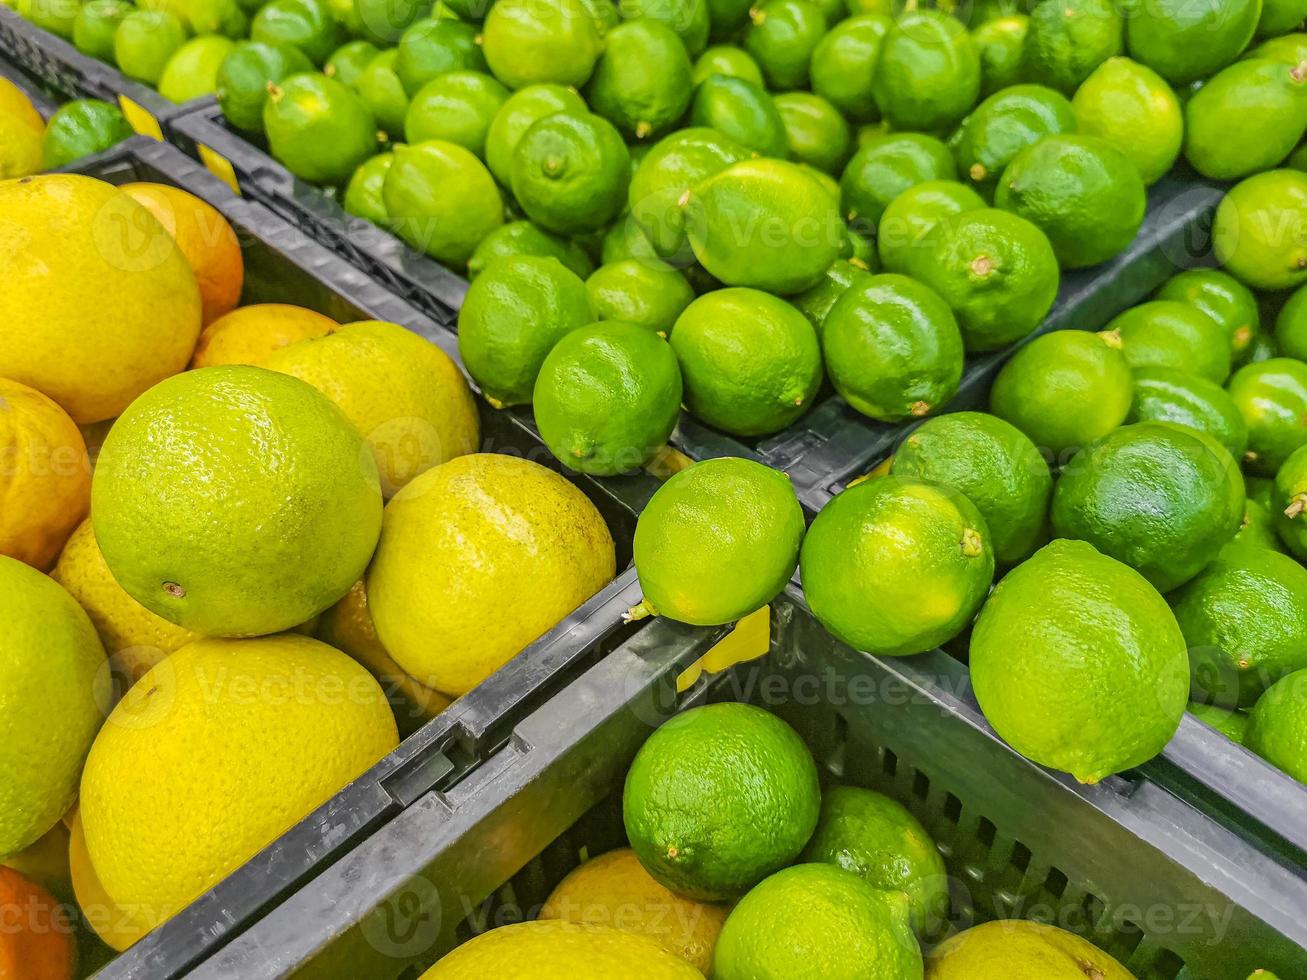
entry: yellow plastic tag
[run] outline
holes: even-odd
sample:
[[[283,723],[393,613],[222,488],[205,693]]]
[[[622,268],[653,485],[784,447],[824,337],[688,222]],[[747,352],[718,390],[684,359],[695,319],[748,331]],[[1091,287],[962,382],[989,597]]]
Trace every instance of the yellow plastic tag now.
[[[847,483],[846,488],[855,486],[868,480],[877,477],[888,475],[893,462],[893,456],[889,456],[869,472],[852,480]]]
[[[701,662],[703,669],[711,673],[720,672],[738,664],[764,656],[770,650],[770,605],[763,607],[740,620],[733,631],[716,644],[704,657]]]
[[[670,446],[664,446],[654,458],[646,467],[647,472],[660,480],[665,480],[692,465],[694,461],[684,454]]]
[[[197,144],[198,149],[201,160],[210,172],[226,183],[237,196],[241,193],[238,179],[233,166],[227,159],[204,144]]]
[[[118,100],[124,116],[129,124],[136,133],[147,136],[159,141],[163,141],[163,132],[157,119],[147,110],[124,95],[119,94]]]

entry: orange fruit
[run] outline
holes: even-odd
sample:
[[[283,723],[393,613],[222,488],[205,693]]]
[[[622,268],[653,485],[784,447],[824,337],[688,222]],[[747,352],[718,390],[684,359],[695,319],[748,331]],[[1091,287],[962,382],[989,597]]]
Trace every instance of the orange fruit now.
[[[148,210],[173,237],[181,253],[195,274],[202,302],[202,322],[207,325],[235,308],[239,303],[244,281],[243,257],[235,232],[225,218],[209,204],[181,189],[166,185],[146,183],[129,183],[120,188]]]
[[[75,950],[71,923],[66,911],[50,893],[11,868],[0,866],[0,980],[71,980],[74,974]]]
[[[89,508],[91,470],[82,434],[68,414],[46,395],[18,382],[0,378],[0,552],[43,571],[49,568],[77,524],[86,516]]]
[[[281,304],[259,304],[236,309],[206,326],[201,334],[191,362],[193,368],[232,364],[259,365],[266,356],[294,342],[331,333],[338,327],[337,322],[323,315],[301,307]]]

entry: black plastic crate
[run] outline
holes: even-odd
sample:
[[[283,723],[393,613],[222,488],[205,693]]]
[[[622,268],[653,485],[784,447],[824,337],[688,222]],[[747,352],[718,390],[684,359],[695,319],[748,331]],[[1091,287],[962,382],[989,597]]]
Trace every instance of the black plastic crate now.
[[[673,712],[714,699],[760,703],[794,725],[814,752],[826,782],[867,786],[896,797],[920,819],[939,844],[950,873],[953,924],[959,929],[992,918],[1033,917],[1078,932],[1115,955],[1142,980],[1243,980],[1260,967],[1294,979],[1307,976],[1307,877],[1301,868],[1260,850],[1195,807],[1174,787],[1186,778],[1167,757],[1089,788],[1024,760],[995,736],[970,695],[965,668],[942,653],[882,659],[855,652],[828,636],[793,589],[772,605],[769,655],[703,680],[683,696],[675,694],[678,673],[703,655],[722,633],[657,620],[514,726],[511,741],[457,783],[412,784],[411,806],[217,954],[196,964],[191,976],[208,980],[365,976],[373,980],[412,978],[471,934],[534,916],[554,886],[583,860],[624,844],[619,791],[630,761],[650,731]]]
[[[492,677],[414,733],[391,754],[206,895],[116,959],[98,975],[108,977],[174,977],[256,919],[267,908],[413,799],[417,792],[476,768],[511,738],[511,721],[539,705],[557,674],[595,661],[643,627],[624,623],[622,613],[639,600],[639,586],[629,565],[635,518],[658,484],[651,476],[601,481],[569,472],[568,477],[593,500],[614,535],[620,572],[613,582]],[[457,358],[454,335],[259,205],[235,196],[222,182],[174,148],[137,135],[109,151],[65,169],[116,183],[147,181],[174,184],[206,200],[224,215],[237,232],[246,263],[245,303],[284,302],[307,306],[343,322],[372,318],[396,322],[429,339]],[[516,455],[561,469],[533,431],[508,414],[482,407],[483,451]]]

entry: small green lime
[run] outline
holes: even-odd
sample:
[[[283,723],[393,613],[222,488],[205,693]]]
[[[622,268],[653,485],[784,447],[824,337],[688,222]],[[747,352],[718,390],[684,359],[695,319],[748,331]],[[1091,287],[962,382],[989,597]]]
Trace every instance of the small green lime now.
[[[1119,5],[1110,0],[1042,0],[1032,9],[1024,50],[1024,75],[1027,80],[1052,87],[1069,95],[1101,64],[1109,58],[1122,54],[1124,50],[1124,19]]]
[[[833,263],[819,282],[808,290],[791,297],[790,301],[812,324],[820,340],[826,318],[837,301],[851,285],[865,283],[872,275],[861,261],[840,259]]]
[[[620,320],[639,325],[654,333],[669,335],[678,317],[694,299],[694,292],[682,274],[670,266],[659,267],[649,262],[632,258],[615,263],[603,265],[593,272],[585,283],[594,314],[601,319]]]
[[[1302,0],[1265,0],[1256,31],[1257,37],[1273,37],[1291,32],[1298,28],[1307,17],[1307,4]]]
[[[383,190],[385,178],[394,162],[393,153],[383,153],[372,157],[362,163],[350,179],[342,199],[342,206],[347,213],[363,218],[383,228],[389,226],[389,215],[385,207]]]
[[[1225,331],[1215,320],[1196,308],[1176,301],[1155,300],[1140,304],[1121,313],[1110,322],[1106,329],[1117,334],[1125,357],[1132,368],[1163,367],[1189,372],[1219,384],[1224,383],[1230,372],[1230,349]]]
[[[495,75],[513,90],[533,84],[550,83],[578,87],[584,85],[590,78],[603,47],[603,39],[595,18],[582,0],[497,0],[487,15],[482,32],[485,57]]]
[[[1307,442],[1307,364],[1293,358],[1275,357],[1243,366],[1228,380],[1227,389],[1248,426],[1248,451],[1243,461],[1250,473],[1272,476],[1292,453]]]
[[[409,99],[395,68],[399,52],[392,48],[377,55],[364,69],[353,83],[353,88],[383,131],[393,140],[401,139],[404,134],[404,126],[409,106]]]
[[[660,135],[677,122],[689,106],[692,93],[691,64],[683,44],[670,27],[660,21],[644,18],[623,23],[608,32],[603,55],[599,58],[586,92],[589,103],[595,112],[610,121],[628,138],[643,140]]]
[[[1263,290],[1290,289],[1307,282],[1307,173],[1290,170],[1274,170],[1245,179],[1229,191],[1218,207],[1213,232],[1213,243],[1216,255],[1228,271],[1250,287]]]
[[[579,115],[588,111],[584,101],[573,89],[552,83],[527,86],[512,94],[494,117],[486,138],[485,149],[486,161],[491,171],[502,185],[507,186],[511,183],[512,155],[522,137],[534,122],[558,112]]]
[[[376,45],[366,40],[354,40],[344,44],[333,52],[328,58],[323,69],[324,74],[334,78],[353,88],[358,78],[380,52]]]
[[[1278,350],[1286,356],[1301,360],[1307,361],[1307,285],[1297,289],[1287,300],[1277,316],[1275,324],[1275,340]]]
[[[320,74],[304,73],[290,76],[271,89],[262,115],[271,154],[301,179],[328,185],[344,185],[362,162],[377,152],[377,128],[371,114],[353,91],[341,83]]]
[[[1134,162],[1146,184],[1153,184],[1171,169],[1182,148],[1184,129],[1183,111],[1176,95],[1164,79],[1151,69],[1127,58],[1113,57],[1101,64],[1078,89],[1072,100],[1079,132],[1105,139]]]
[[[1276,37],[1270,37],[1245,53],[1243,58],[1263,58],[1281,61],[1294,67],[1307,60],[1307,33],[1300,32]]]
[[[942,219],[986,207],[985,201],[970,187],[954,180],[931,180],[914,185],[901,193],[885,208],[877,229],[876,242],[880,261],[887,271],[909,273],[918,257],[928,255],[938,240]]]
[[[659,267],[666,264],[656,251],[638,224],[628,214],[614,223],[602,236],[599,258],[600,264],[606,265],[630,259],[641,261]]]
[[[979,55],[969,33],[960,21],[938,10],[922,9],[902,15],[884,37],[873,75],[872,91],[882,114],[895,128],[926,131],[944,130],[960,121],[974,105],[979,95],[981,75]]]
[[[156,9],[168,9],[177,14],[191,33],[196,36],[218,34],[235,41],[247,38],[251,27],[250,18],[237,0],[178,0],[162,5]],[[147,1],[142,7],[151,6]]]
[[[121,21],[115,34],[114,45],[115,62],[120,70],[130,78],[153,86],[157,85],[170,58],[187,40],[186,28],[176,16],[164,11],[150,11],[138,9],[126,15]]]
[[[1126,41],[1131,57],[1173,84],[1182,85],[1209,78],[1240,56],[1252,40],[1263,6],[1258,0],[1229,0],[1218,5],[1193,5],[1184,0],[1151,0],[1132,7],[1126,22]]]
[[[114,40],[116,31],[123,18],[136,8],[126,0],[91,0],[79,8],[73,25],[72,40],[77,49],[86,55],[111,63],[114,59]]]
[[[1292,453],[1277,471],[1274,481],[1271,502],[1271,509],[1275,531],[1291,553],[1300,559],[1307,558],[1307,516],[1303,516],[1307,508],[1307,448],[1301,447]]]
[[[707,0],[707,7],[709,18],[709,37],[716,42],[733,42],[748,22],[752,0]]]
[[[268,98],[269,86],[278,84],[290,75],[312,71],[313,65],[298,48],[240,40],[229,52],[219,67],[216,79],[218,102],[227,120],[239,129],[259,133],[263,132],[263,110]]]
[[[679,472],[659,488],[640,517],[634,537],[634,560],[643,592],[642,609],[695,625],[718,625],[742,619],[776,597],[794,574],[806,523],[791,481],[784,474],[747,459],[725,457],[696,463]]]
[[[1246,449],[1248,435],[1247,426],[1233,400],[1226,391],[1217,384],[1196,374],[1165,366],[1159,367],[1135,367],[1134,372],[1134,398],[1127,422],[1167,422],[1184,426],[1204,433],[1221,443],[1236,460],[1241,459]]]
[[[897,476],[881,476],[848,488],[831,500],[817,515],[802,544],[800,563],[802,586],[813,613],[834,636],[857,649],[881,655],[910,655],[930,650],[960,633],[983,602],[993,578],[995,559],[986,523],[972,503],[955,490]],[[874,604],[865,600],[870,594],[880,597]]]
[[[532,124],[519,141],[513,153],[511,184],[514,196],[528,216],[543,227],[562,234],[575,234],[599,230],[610,224],[625,207],[630,176],[629,153],[618,131],[606,120],[594,114],[555,113]]]
[[[332,52],[338,48],[344,39],[343,32],[323,0],[270,0],[257,13],[252,22],[250,36],[252,40],[270,44],[283,44],[298,48],[316,65],[323,65]]]
[[[234,42],[222,35],[208,35],[194,38],[182,45],[169,60],[159,81],[158,90],[168,100],[179,104],[216,93],[218,86],[218,72],[223,62],[234,46]]]
[[[546,231],[528,220],[521,220],[505,224],[486,235],[477,246],[468,262],[468,277],[473,280],[496,259],[507,256],[527,255],[557,259],[579,277],[589,276],[593,269],[593,264],[584,250],[574,242]]]
[[[786,91],[807,87],[809,83],[809,68],[814,50],[827,30],[826,19],[820,7],[809,0],[765,0],[750,10],[750,22],[743,35],[744,48],[760,65],[769,90]]]
[[[756,289],[728,288],[707,293],[694,300],[677,319],[669,339],[683,370],[685,407],[698,418],[722,431],[741,436],[765,435],[783,429],[809,409],[822,381],[822,357],[815,331],[805,317],[786,301]]]
[[[956,174],[953,156],[946,145],[936,138],[918,133],[894,133],[879,136],[863,145],[852,158],[841,176],[841,209],[847,221],[867,222],[874,228],[879,222],[887,206],[905,190],[924,181],[953,180]]]
[[[1245,360],[1252,344],[1260,332],[1260,315],[1256,299],[1249,289],[1228,273],[1213,269],[1190,269],[1177,274],[1157,292],[1155,299],[1183,302],[1201,311],[1221,325],[1230,341],[1233,364],[1237,365]]]
[[[42,142],[43,167],[48,170],[61,168],[85,157],[102,152],[131,137],[134,133],[118,107],[96,99],[83,99],[68,102],[58,108],[48,120]]]
[[[619,7],[621,17],[627,20],[646,19],[661,21],[678,35],[690,57],[695,58],[706,49],[710,28],[708,3],[704,0],[622,0]]]
[[[425,84],[442,74],[454,71],[487,71],[487,65],[476,29],[473,25],[441,18],[419,20],[405,31],[398,44],[394,69],[408,97],[412,98]]]
[[[418,143],[430,140],[441,140],[461,146],[484,159],[487,135],[491,122],[509,96],[509,91],[488,74],[470,71],[456,71],[443,74],[431,80],[412,98],[406,114],[404,127],[407,143]]]
[[[763,156],[783,158],[788,154],[788,143],[783,121],[771,97],[761,86],[743,78],[719,75],[711,75],[697,87],[691,107],[691,126],[714,129],[727,138]]]
[[[1192,702],[1187,706],[1187,712],[1236,743],[1243,744],[1250,721],[1250,716],[1245,712]],[[1263,975],[1258,975],[1255,980],[1264,980]]]
[[[442,262],[457,266],[465,264],[481,240],[504,223],[503,200],[493,178],[479,159],[463,147],[441,141],[430,141],[415,145],[394,147],[395,160],[383,185],[383,199],[393,227],[408,244]]]
[[[1230,65],[1208,81],[1185,104],[1185,155],[1190,164],[1203,176],[1223,180],[1243,178],[1277,166],[1295,149],[1307,127],[1307,69],[1267,59],[1248,59]]]
[[[753,58],[741,48],[730,45],[715,45],[705,50],[694,63],[692,70],[692,85],[696,87],[712,75],[718,74],[730,77],[742,78],[760,87],[764,85],[761,69]]]
[[[791,92],[776,96],[774,102],[784,124],[790,149],[794,159],[827,173],[839,173],[851,153],[852,135],[848,123],[836,108],[821,96],[806,92]]]
[[[1024,69],[1024,52],[1030,24],[1030,18],[1022,13],[1012,13],[985,21],[974,29],[972,36],[980,58],[982,79],[981,96],[986,97],[1022,81]]]
[[[1018,154],[1048,136],[1076,132],[1077,123],[1071,102],[1058,92],[1043,85],[1021,84],[1004,89],[982,101],[961,126],[954,153],[962,175],[987,197],[992,197],[1000,176]]]
[[[1234,536],[1221,551],[1220,557],[1225,557],[1234,549],[1251,547],[1287,553],[1287,550],[1276,533],[1271,512],[1264,503],[1249,496],[1245,500],[1244,515],[1239,529]]]
[[[38,27],[66,40],[72,39],[80,3],[76,0],[27,0],[24,6],[25,11],[24,16]]]
[[[884,37],[893,25],[891,17],[878,14],[861,14],[836,23],[813,50],[810,68],[812,91],[830,102],[854,123],[873,122],[880,118],[880,111],[872,91],[872,80]]]
[[[541,365],[551,348],[567,333],[594,321],[583,281],[555,258],[521,255],[494,259],[471,284],[458,318],[459,352],[468,371],[495,407],[529,403]]]
[[[1307,783],[1307,670],[1299,670],[1280,679],[1260,697],[1252,709],[1245,744],[1254,752],[1301,783]]]
[[[428,14],[431,4],[426,0],[352,0],[351,5],[354,24],[351,32],[363,38],[366,42],[389,47],[397,43],[409,27]],[[348,84],[349,79],[341,79]]]

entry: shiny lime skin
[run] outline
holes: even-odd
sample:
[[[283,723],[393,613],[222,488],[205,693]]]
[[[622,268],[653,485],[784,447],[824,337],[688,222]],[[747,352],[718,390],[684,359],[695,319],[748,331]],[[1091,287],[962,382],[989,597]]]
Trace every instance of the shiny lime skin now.
[[[480,34],[485,57],[496,77],[515,90],[531,84],[550,83],[580,87],[586,83],[602,50],[603,40],[600,26],[593,13],[582,0],[499,0],[490,7]]]
[[[576,234],[600,230],[617,217],[626,203],[630,171],[629,152],[618,131],[606,120],[594,114],[576,115],[560,113],[538,120],[528,129],[514,150],[511,175],[512,193],[529,217],[544,228],[562,234]]]
[[[1280,539],[1291,553],[1300,559],[1307,558],[1307,499],[1307,448],[1299,447],[1281,466],[1275,476],[1271,500],[1271,511],[1274,529]]]
[[[846,489],[824,506],[810,527],[801,549],[800,570],[805,596],[815,616],[838,639],[857,649],[883,655],[909,655],[927,651],[957,635],[968,624],[985,599],[994,574],[995,561],[988,529],[976,506],[955,490],[897,476],[876,477]],[[877,603],[866,602],[869,595],[881,596]]]
[[[621,17],[627,20],[651,19],[663,22],[677,34],[691,58],[695,58],[706,49],[710,29],[709,16],[709,4],[704,0],[626,0],[616,6]],[[601,4],[587,0],[595,8]]]
[[[405,136],[408,143],[413,144],[433,140],[443,140],[463,147],[484,159],[487,134],[493,119],[509,96],[509,91],[488,74],[470,71],[444,73],[428,82],[411,100],[405,118]]]
[[[1267,549],[1230,549],[1169,598],[1187,642],[1193,667],[1193,699],[1228,707],[1250,707],[1267,687],[1291,671],[1307,667],[1307,570],[1290,556]]]
[[[742,78],[713,74],[698,86],[693,99],[690,118],[692,126],[714,129],[727,138],[763,156],[781,158],[788,156],[788,142],[783,121],[771,97],[762,87]]]
[[[486,161],[489,168],[499,182],[506,187],[510,184],[513,152],[527,130],[539,119],[561,112],[578,115],[588,112],[585,101],[571,88],[553,84],[538,84],[525,87],[512,94],[499,110],[492,121],[486,137]]]
[[[533,393],[534,416],[544,442],[567,468],[606,477],[628,472],[646,464],[666,444],[679,416],[682,390],[680,371],[675,357],[665,340],[643,326],[609,319],[570,332],[561,337],[542,362]]]
[[[439,75],[452,71],[487,71],[487,65],[481,46],[477,43],[478,33],[473,25],[441,18],[420,20],[405,31],[399,42],[394,69],[410,99],[428,82]]]
[[[692,69],[692,84],[696,87],[712,75],[717,74],[745,79],[760,87],[765,86],[761,69],[753,58],[741,48],[730,45],[715,45],[705,50],[695,62]]]
[[[123,18],[115,34],[114,51],[115,61],[119,69],[130,78],[151,85],[157,86],[169,59],[187,41],[187,31],[182,22],[173,14],[162,10],[153,11],[137,9]]]
[[[1231,356],[1224,329],[1213,319],[1194,307],[1176,301],[1154,300],[1138,305],[1119,314],[1105,328],[1119,337],[1122,351],[1131,367],[1168,367],[1192,373],[1218,384],[1224,383],[1230,372]]]
[[[1126,21],[1126,42],[1131,57],[1152,69],[1173,84],[1182,85],[1211,76],[1241,55],[1253,37],[1262,8],[1261,0],[1234,0],[1219,4],[1192,4],[1184,0],[1151,0],[1136,6]]]
[[[826,32],[827,24],[822,9],[810,0],[766,0],[750,10],[750,22],[743,35],[744,48],[760,65],[769,90],[781,92],[807,87],[809,80],[809,67],[814,51]]]
[[[1307,287],[1300,287],[1287,300],[1277,316],[1275,326],[1275,342],[1279,351],[1286,356],[1307,361]]]
[[[883,39],[893,25],[891,17],[878,14],[862,14],[840,21],[826,33],[813,51],[810,69],[812,91],[826,99],[854,123],[873,122],[881,117],[872,90],[872,79]]]
[[[1234,460],[1220,444],[1190,429],[1165,423],[1145,422],[1123,426],[1082,450],[1064,468],[1056,486],[1051,509],[1052,528],[1057,537],[1088,541],[1100,552],[1136,568],[1159,592],[1168,592],[1189,580],[1212,561],[1238,530],[1244,513],[1244,485]]]
[[[749,20],[749,12],[752,6],[751,0],[707,0],[706,6],[708,11],[710,27],[709,37],[715,42],[727,42],[737,38]],[[763,84],[760,78],[757,83]]]
[[[833,263],[819,283],[803,293],[790,297],[790,302],[810,320],[820,339],[826,317],[835,303],[849,287],[857,283],[864,283],[873,275],[862,263],[855,264],[854,260],[840,259]]]
[[[1272,476],[1292,453],[1307,442],[1307,364],[1291,358],[1275,357],[1265,361],[1244,365],[1229,379],[1227,389],[1248,426],[1248,452],[1244,459],[1245,467],[1253,474]]]
[[[1001,90],[982,101],[961,126],[959,140],[954,150],[960,174],[987,197],[991,197],[999,178],[1018,153],[1050,135],[1069,133],[1076,131],[1076,120],[1072,105],[1061,93],[1042,85],[1020,84]]]
[[[383,186],[383,198],[393,226],[408,244],[438,260],[456,266],[465,265],[479,241],[504,223],[503,200],[493,179],[479,159],[465,148],[442,141],[430,141],[412,146],[394,146],[395,159]]]
[[[1020,82],[1022,77],[1025,44],[1029,29],[1029,17],[1024,14],[1014,13],[986,21],[973,29],[973,41],[979,53],[982,77],[981,96],[986,97]]]
[[[1185,105],[1185,154],[1191,165],[1206,177],[1225,180],[1245,177],[1274,167],[1286,158],[1307,132],[1307,72],[1267,58],[1237,61],[1209,80]]]
[[[324,74],[337,79],[350,87],[354,87],[358,77],[380,52],[376,45],[366,40],[357,40],[348,42],[337,48],[327,60],[323,70]]]
[[[627,259],[619,262],[603,265],[592,273],[585,283],[594,314],[602,319],[621,320],[638,325],[656,334],[669,335],[678,317],[695,298],[693,290],[683,275],[672,267],[634,259]]]
[[[1187,712],[1236,743],[1243,745],[1250,721],[1248,713],[1192,702],[1187,706]],[[1266,978],[1256,974],[1258,980],[1266,980]]]
[[[1244,54],[1244,58],[1266,58],[1282,61],[1294,67],[1307,60],[1307,33],[1301,32],[1277,37],[1271,37],[1252,48]]]
[[[1299,670],[1280,679],[1258,699],[1252,710],[1245,742],[1248,748],[1301,783],[1307,783],[1307,670]]]
[[[884,37],[873,75],[872,92],[884,118],[897,128],[930,131],[942,130],[960,121],[975,103],[979,95],[981,74],[979,55],[966,28],[955,18],[936,10],[925,9],[903,15]]]
[[[1265,0],[1256,31],[1258,37],[1272,38],[1297,29],[1307,17],[1307,2],[1303,0]]]
[[[390,49],[377,55],[355,80],[353,86],[360,98],[372,113],[379,126],[393,139],[402,139],[410,100],[395,69],[398,53],[396,49]]]
[[[672,29],[661,22],[645,18],[620,24],[607,33],[605,46],[586,91],[587,98],[594,111],[614,124],[626,138],[643,140],[659,136],[675,124],[688,107],[692,95],[691,64],[684,46]]]
[[[104,151],[133,136],[134,132],[118,107],[96,99],[83,99],[69,102],[59,107],[48,120],[42,142],[43,167],[50,170],[66,166],[85,157]]]
[[[1032,9],[1024,52],[1024,73],[1027,80],[1050,86],[1070,95],[1098,66],[1109,58],[1124,53],[1124,21],[1119,5],[1110,0],[1042,0]]]
[[[360,164],[377,152],[377,128],[371,114],[352,90],[339,82],[320,74],[305,73],[289,76],[270,94],[263,111],[264,128],[271,153],[299,178],[321,184],[340,185],[346,183]]]
[[[1134,372],[1134,396],[1127,422],[1167,422],[1185,426],[1207,434],[1222,444],[1236,460],[1241,460],[1247,446],[1248,433],[1246,424],[1236,405],[1225,390],[1216,383],[1195,374],[1169,367],[1135,367]]]
[[[363,218],[381,227],[388,227],[389,215],[385,208],[383,192],[385,178],[394,160],[393,154],[383,153],[370,158],[360,165],[349,180],[342,198],[342,206],[347,213]]]
[[[114,35],[123,18],[136,8],[126,0],[91,0],[79,8],[72,29],[72,41],[79,51],[103,61],[112,63],[114,56]]]
[[[555,258],[579,277],[588,277],[595,267],[584,250],[572,240],[548,232],[529,221],[521,220],[502,225],[483,238],[468,261],[468,279],[474,279],[497,258],[515,255],[529,255]]]
[[[345,39],[343,32],[332,16],[326,5],[318,0],[271,0],[261,8],[252,21],[250,35],[252,40],[272,44],[288,44],[299,49],[316,65],[321,66]]]
[[[933,137],[917,133],[894,133],[881,136],[863,145],[852,158],[840,177],[841,209],[847,222],[862,221],[873,227],[878,224],[886,208],[899,194],[916,184],[933,180],[953,180],[956,175],[953,156],[943,142]]]
[[[724,702],[679,713],[654,732],[638,752],[625,779],[622,820],[639,861],[652,876],[679,895],[701,901],[722,901],[738,898],[764,878],[790,864],[802,850],[816,825],[821,804],[816,764],[800,736],[782,720],[755,706]]]
[[[1261,329],[1260,315],[1256,298],[1250,290],[1227,272],[1213,269],[1192,269],[1181,272],[1168,281],[1156,294],[1155,299],[1183,302],[1203,312],[1222,326],[1230,340],[1233,364],[1241,364]]]
[[[1274,170],[1245,179],[1231,189],[1218,207],[1213,232],[1214,253],[1227,270],[1248,286],[1263,290],[1290,289],[1307,282],[1307,173],[1291,170]]]
[[[986,207],[984,199],[967,185],[954,180],[931,180],[912,186],[895,197],[884,210],[877,229],[876,244],[880,261],[886,271],[910,273],[918,258],[929,255],[938,239],[945,218]]]
[[[820,96],[806,92],[791,92],[776,96],[774,101],[783,121],[793,158],[827,173],[839,173],[851,153],[852,135],[848,124],[836,108]]]
[[[312,64],[298,48],[242,40],[224,59],[217,76],[217,99],[225,117],[238,128],[252,132],[263,132],[263,110],[267,101],[269,83],[279,83],[290,75],[312,71]]]
[[[1146,184],[1153,184],[1171,169],[1182,149],[1184,128],[1183,111],[1177,96],[1164,79],[1151,69],[1127,58],[1113,57],[1101,64],[1077,90],[1072,100],[1078,131],[1107,140],[1134,162]]]

